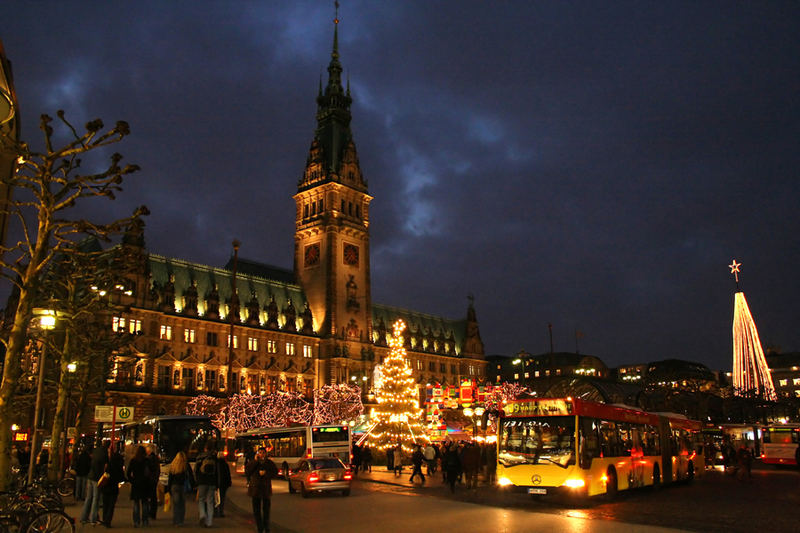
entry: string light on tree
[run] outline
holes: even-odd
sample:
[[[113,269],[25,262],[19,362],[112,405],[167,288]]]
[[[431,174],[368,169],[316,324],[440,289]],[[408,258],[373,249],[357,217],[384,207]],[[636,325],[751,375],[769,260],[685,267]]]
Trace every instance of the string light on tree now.
[[[733,260],[729,267],[735,276],[737,289],[734,302],[734,314],[732,331],[733,339],[733,385],[735,394],[742,396],[753,396],[774,402],[777,398],[772,378],[763,351],[756,326],[743,292],[739,290],[739,276],[741,264]]]
[[[370,445],[375,448],[386,449],[400,444],[405,452],[410,453],[414,445],[430,442],[422,425],[423,411],[419,406],[419,391],[415,382],[403,343],[402,333],[406,327],[405,323],[398,319],[393,326],[393,334],[389,341],[390,351],[380,368],[382,379],[375,389],[377,407],[370,413],[373,424],[369,431],[368,437]]]

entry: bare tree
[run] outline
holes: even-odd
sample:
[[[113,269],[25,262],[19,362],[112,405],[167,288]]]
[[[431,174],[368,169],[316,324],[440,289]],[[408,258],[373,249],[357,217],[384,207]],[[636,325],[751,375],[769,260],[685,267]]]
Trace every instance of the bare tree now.
[[[61,148],[54,147],[53,118],[41,115],[40,128],[44,134],[45,150],[36,153],[23,143],[3,147],[17,154],[17,169],[6,183],[13,191],[14,200],[6,207],[5,214],[20,225],[21,238],[0,248],[2,275],[17,286],[16,308],[7,310],[11,324],[7,337],[2,339],[6,349],[0,393],[0,427],[9,428],[14,410],[13,403],[21,368],[20,364],[27,339],[27,334],[37,296],[41,294],[43,274],[55,255],[85,236],[92,235],[104,241],[130,223],[131,216],[102,225],[80,218],[74,207],[92,197],[114,199],[125,176],[139,170],[136,165],[119,166],[123,156],[114,152],[104,170],[83,173],[80,156],[92,152],[102,154],[104,148],[120,141],[130,133],[128,124],[121,121],[108,130],[99,118],[86,124],[82,135],[65,119],[63,111],[58,111],[57,116],[69,139]],[[0,431],[0,490],[7,490],[10,474],[11,434],[7,431]]]

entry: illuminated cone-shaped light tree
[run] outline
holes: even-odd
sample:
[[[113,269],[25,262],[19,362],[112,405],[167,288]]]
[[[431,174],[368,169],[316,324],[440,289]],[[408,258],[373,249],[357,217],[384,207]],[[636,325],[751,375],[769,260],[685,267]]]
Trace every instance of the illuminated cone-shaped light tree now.
[[[735,295],[733,325],[732,329],[733,341],[733,381],[734,393],[741,396],[753,396],[774,402],[777,398],[772,379],[765,358],[756,327],[743,292],[738,290],[738,277],[740,264],[734,260],[729,267],[736,278],[737,288]]]
[[[419,406],[419,391],[413,378],[411,369],[403,343],[402,333],[406,327],[405,323],[398,319],[393,326],[393,334],[389,342],[390,351],[380,368],[381,381],[375,384],[375,391],[377,406],[371,413],[373,425],[369,431],[368,437],[370,446],[382,449],[386,449],[401,444],[404,452],[411,453],[414,445],[430,442],[422,426],[423,411]]]

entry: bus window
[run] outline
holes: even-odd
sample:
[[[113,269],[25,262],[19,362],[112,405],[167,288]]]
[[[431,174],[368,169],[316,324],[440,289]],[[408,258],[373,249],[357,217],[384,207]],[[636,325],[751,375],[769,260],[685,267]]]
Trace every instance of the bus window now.
[[[602,420],[600,423],[600,444],[602,456],[607,457],[612,457],[621,455],[621,449],[618,438],[617,430],[617,426],[613,421]]]
[[[590,468],[592,459],[601,455],[597,429],[597,421],[590,418],[580,418],[580,446],[581,468]]]

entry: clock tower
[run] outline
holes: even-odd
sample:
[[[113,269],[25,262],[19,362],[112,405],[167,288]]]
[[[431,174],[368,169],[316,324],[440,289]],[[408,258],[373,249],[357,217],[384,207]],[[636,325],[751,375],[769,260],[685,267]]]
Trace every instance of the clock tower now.
[[[351,117],[350,106],[352,101],[349,88],[342,85],[338,48],[338,19],[334,31],[333,48],[328,69],[328,84],[323,88],[321,79],[317,99],[316,128],[303,174],[294,197],[296,204],[296,221],[294,269],[296,278],[304,291],[315,322],[314,327],[322,339],[319,357],[327,362],[324,380],[330,383],[344,382],[349,372],[366,364],[364,353],[371,352],[372,336],[372,310],[370,286],[369,241],[369,204],[372,199],[367,190],[367,183],[362,174],[350,126]]]

